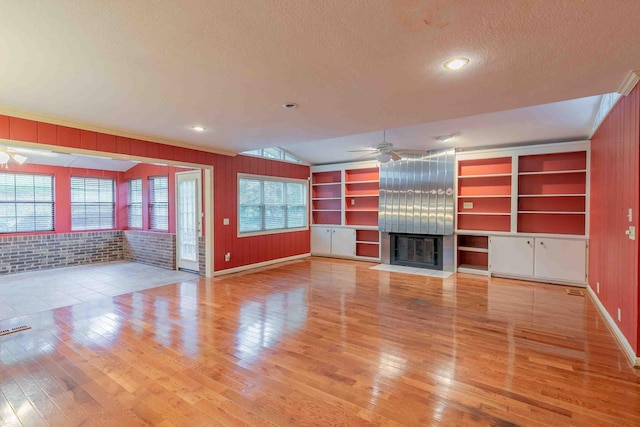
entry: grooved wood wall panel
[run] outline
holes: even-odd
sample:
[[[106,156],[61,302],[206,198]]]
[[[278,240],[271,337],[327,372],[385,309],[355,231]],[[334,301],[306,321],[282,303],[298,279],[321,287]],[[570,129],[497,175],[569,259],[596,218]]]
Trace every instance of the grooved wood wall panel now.
[[[598,297],[632,346],[637,354],[639,350],[638,341],[638,240],[632,241],[624,234],[629,224],[638,227],[639,209],[639,151],[640,87],[636,86],[629,96],[622,98],[610,113],[592,138],[591,149],[591,172],[589,282],[595,291],[597,282],[601,283]],[[634,217],[632,224],[627,220],[628,208],[633,208]],[[621,308],[622,320],[618,321],[617,309]]]

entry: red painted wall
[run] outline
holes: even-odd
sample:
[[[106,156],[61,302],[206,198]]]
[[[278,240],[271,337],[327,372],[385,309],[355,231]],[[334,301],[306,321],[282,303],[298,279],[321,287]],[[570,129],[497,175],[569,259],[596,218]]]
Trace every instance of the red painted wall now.
[[[250,173],[264,175],[306,179],[310,175],[308,166],[294,164],[246,156],[225,156],[197,150],[178,147],[101,133],[76,129],[34,121],[0,115],[0,138],[57,146],[86,149],[104,153],[113,153],[143,157],[152,160],[166,160],[214,166],[214,267],[216,271],[284,257],[307,253],[310,251],[309,231],[294,232],[239,238],[237,236],[237,173]],[[231,252],[231,259],[228,263],[223,260],[225,252]],[[223,226],[223,218],[229,218],[231,225]]]
[[[116,187],[118,184],[118,172],[88,169],[25,164],[20,166],[12,162],[6,172],[37,174],[50,175],[54,175],[54,222],[55,232],[23,233],[11,233],[11,235],[52,234],[66,233],[71,232],[70,190],[71,176],[80,177],[109,178],[116,180]],[[126,214],[125,221],[121,223],[116,215],[116,220],[115,229],[121,229],[126,223]]]
[[[144,163],[139,163],[127,171],[120,174],[121,181],[119,187],[119,193],[121,202],[117,214],[122,224],[127,224],[128,181],[134,179],[140,178],[142,181],[142,210],[143,214],[142,223],[142,230],[149,230],[149,178],[157,176],[168,176],[168,201],[169,233],[175,233],[176,218],[175,215],[175,172],[190,170],[176,167],[156,165]]]
[[[638,227],[639,209],[639,182],[640,162],[638,146],[640,142],[639,122],[640,118],[640,87],[636,86],[630,95],[622,98],[610,113],[592,138],[591,149],[590,245],[589,252],[589,284],[596,291],[596,283],[600,282],[600,292],[598,297],[634,349],[637,355],[640,351],[638,329],[638,240],[632,241],[625,234],[625,230],[631,225]],[[629,208],[633,208],[633,222],[628,222],[627,213]],[[622,320],[618,322],[617,311],[619,307],[622,312]]]

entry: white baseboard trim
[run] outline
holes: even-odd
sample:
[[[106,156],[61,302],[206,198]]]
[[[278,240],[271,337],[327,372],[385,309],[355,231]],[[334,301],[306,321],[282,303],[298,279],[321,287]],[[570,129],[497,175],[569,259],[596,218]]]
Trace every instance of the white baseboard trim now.
[[[310,252],[303,254],[297,255],[261,262],[237,267],[223,270],[215,271],[213,274],[214,277],[229,274],[240,272],[248,270],[267,266],[279,263],[301,259],[306,258],[311,256]]]
[[[640,367],[640,358],[635,353],[632,347],[617,325],[614,320],[602,304],[593,290],[591,286],[587,286],[588,293],[592,301],[593,301],[605,320],[608,326],[612,332],[618,343],[634,367]]]

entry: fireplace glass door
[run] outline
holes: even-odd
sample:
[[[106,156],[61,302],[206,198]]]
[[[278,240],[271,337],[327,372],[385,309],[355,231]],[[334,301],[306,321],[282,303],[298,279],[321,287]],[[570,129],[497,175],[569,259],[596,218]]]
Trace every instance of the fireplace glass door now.
[[[442,270],[442,236],[436,236],[391,234],[391,264],[435,269]]]

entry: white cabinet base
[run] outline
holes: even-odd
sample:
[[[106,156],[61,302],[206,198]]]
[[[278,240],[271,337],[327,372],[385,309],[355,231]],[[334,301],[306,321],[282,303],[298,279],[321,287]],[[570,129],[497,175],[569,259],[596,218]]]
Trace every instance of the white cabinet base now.
[[[311,226],[311,251],[312,255],[319,255],[332,256],[346,258],[356,258],[356,229],[348,227],[337,227]]]
[[[534,276],[538,278],[571,282],[586,282],[586,242],[579,240],[573,240],[549,238],[535,238],[535,267]]]
[[[495,276],[576,286],[586,286],[587,282],[586,272],[587,246],[586,240],[549,237],[503,236],[490,236],[489,243],[489,271],[491,276]]]

